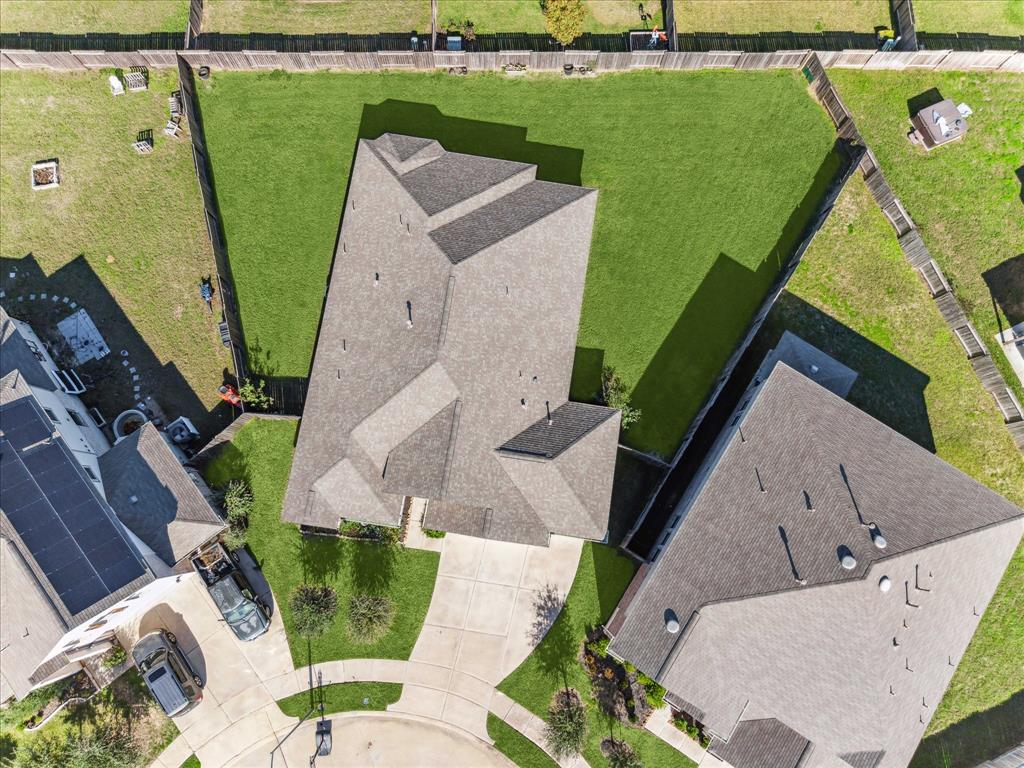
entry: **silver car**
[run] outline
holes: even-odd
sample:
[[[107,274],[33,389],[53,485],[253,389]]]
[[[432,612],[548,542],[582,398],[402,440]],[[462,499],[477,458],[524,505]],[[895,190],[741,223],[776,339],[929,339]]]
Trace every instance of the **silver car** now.
[[[180,714],[202,700],[202,681],[178,646],[174,634],[161,629],[144,636],[135,645],[132,651],[134,661],[151,693],[168,716]]]

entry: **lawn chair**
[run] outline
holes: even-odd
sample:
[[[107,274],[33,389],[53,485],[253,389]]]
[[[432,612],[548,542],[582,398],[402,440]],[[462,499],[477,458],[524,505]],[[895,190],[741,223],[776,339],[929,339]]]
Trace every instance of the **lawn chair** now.
[[[165,134],[171,137],[176,137],[180,129],[179,119],[171,119],[166,123],[164,130]]]
[[[154,145],[153,142],[153,130],[147,129],[138,133],[136,140],[132,145],[136,152],[140,154],[147,154],[152,153]]]
[[[177,120],[182,116],[182,112],[180,96],[181,96],[180,91],[174,91],[168,99],[170,116],[172,120]]]

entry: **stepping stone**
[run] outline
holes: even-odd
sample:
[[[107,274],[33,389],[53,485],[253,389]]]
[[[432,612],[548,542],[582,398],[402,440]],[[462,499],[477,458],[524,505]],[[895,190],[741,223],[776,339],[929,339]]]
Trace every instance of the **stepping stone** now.
[[[24,300],[24,296],[20,295],[16,298],[18,302],[22,302]]]
[[[140,387],[141,386],[137,385],[133,387],[133,391],[136,393],[139,393],[140,391]]]
[[[127,360],[123,360],[122,362],[122,366],[126,367],[129,365],[129,361]]]
[[[35,294],[30,294],[29,299],[30,300],[35,300],[36,296]]]
[[[45,293],[41,293],[40,295],[40,299],[43,300],[47,299],[48,295]]]
[[[138,381],[140,377],[139,376],[138,374],[133,374],[132,376],[132,380],[134,381]]]
[[[73,309],[77,307],[78,306],[76,302],[70,302],[69,307]]]
[[[53,302],[56,302],[61,298],[55,295],[51,297],[51,298]]]
[[[135,372],[136,374],[136,367],[133,366],[129,368],[129,372],[134,374]]]
[[[10,272],[9,274],[9,278],[12,279],[16,278],[16,273],[14,272]]]
[[[5,296],[5,292],[4,291],[0,291],[0,298],[3,298]]]
[[[62,302],[66,304],[70,303],[69,302],[69,297],[63,297]]]

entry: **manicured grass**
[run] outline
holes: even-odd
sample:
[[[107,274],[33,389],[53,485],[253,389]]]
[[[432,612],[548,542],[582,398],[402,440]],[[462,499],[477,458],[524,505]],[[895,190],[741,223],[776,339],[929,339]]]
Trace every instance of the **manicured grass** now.
[[[208,412],[220,403],[216,391],[231,363],[217,330],[217,317],[209,312],[198,295],[199,280],[216,271],[206,231],[188,138],[169,139],[161,130],[168,118],[168,95],[178,87],[176,71],[151,70],[149,90],[112,98],[107,81],[110,69],[83,73],[4,72],[0,78],[0,100],[4,105],[0,134],[3,151],[0,160],[0,240],[3,244],[0,286],[7,293],[3,304],[14,316],[32,320],[29,294],[21,304],[15,296],[42,292],[68,297],[87,309],[114,353],[100,362],[87,364],[86,372],[105,382],[86,397],[99,397],[108,420],[134,402],[131,376],[116,353],[126,348],[146,391],[154,387],[159,402],[172,418],[185,414],[207,435],[227,424]],[[55,189],[31,190],[29,182],[31,164],[51,157],[60,160],[61,185]],[[137,132],[154,128],[155,151],[142,157],[131,148]],[[72,311],[60,301],[48,310],[60,319]],[[57,330],[52,326],[35,328],[42,334]]]
[[[976,32],[994,35],[1024,35],[1024,0],[915,0],[913,6],[917,30],[929,32]]]
[[[384,32],[409,32],[414,30],[429,37],[431,24],[429,0],[346,0],[330,2],[306,2],[299,0],[205,0],[203,8],[203,31],[228,33],[275,32],[291,34],[338,33],[362,34]]]
[[[201,768],[201,763],[195,754],[191,754],[181,765],[180,768]]]
[[[0,10],[0,32],[48,32],[70,34],[118,32],[122,33],[175,32],[184,33],[188,18],[189,0],[78,0],[3,0]]]
[[[323,686],[324,702],[324,714],[361,710],[373,710],[382,711],[401,697],[402,685],[393,683],[342,683]],[[277,702],[282,712],[287,715],[300,718],[306,715],[319,701],[315,689],[293,695]],[[368,703],[364,703],[364,699],[368,699]]]
[[[768,348],[785,328],[792,330],[860,373],[849,400],[1018,504],[1024,504],[1024,462],[1004,427],[990,396],[984,391],[938,312],[925,287],[904,259],[890,225],[879,211],[859,174],[851,181],[767,321],[757,342]],[[1024,655],[1024,544],[1017,551],[931,723],[913,764],[914,768],[967,768],[1024,739],[1024,669],[1019,662]]]
[[[557,764],[539,747],[528,738],[493,714],[488,713],[487,722],[488,735],[494,740],[494,746],[520,768],[557,768]]]
[[[280,513],[292,458],[297,422],[256,420],[242,428],[229,445],[213,459],[206,471],[207,481],[216,488],[235,478],[247,478],[252,488],[256,506],[248,530],[248,543],[270,585],[287,631],[294,664],[300,666],[342,658],[408,658],[420,630],[432,594],[439,558],[436,553],[325,537],[303,537],[296,526],[280,522]],[[293,632],[288,597],[293,588],[304,582],[329,585],[337,591],[339,610],[328,633],[308,643]],[[374,644],[355,643],[346,632],[346,613],[350,595],[357,593],[388,594],[394,605],[394,621],[389,631]]]
[[[539,0],[438,0],[438,28],[444,28],[451,18],[460,23],[471,19],[477,33],[511,32],[546,33],[545,19]],[[638,9],[639,3],[632,0],[585,0],[586,17],[584,23],[584,31],[595,33],[613,33],[645,28],[645,22],[641,21]],[[646,22],[646,28],[662,27],[661,3],[656,0],[644,3],[645,12],[652,13],[653,19]]]
[[[956,294],[1018,399],[1024,400],[1024,391],[993,336],[1002,328],[1024,319],[1024,270],[1018,257],[1024,253],[1024,218],[1019,171],[1024,153],[1024,137],[1020,130],[1020,106],[1024,101],[1024,78],[1008,73],[903,72],[860,72],[837,70],[830,74],[892,186],[918,227],[930,252],[950,280]],[[965,139],[927,153],[908,142],[908,101],[935,88],[941,97],[969,104],[974,110]],[[938,96],[932,93],[925,104]]]
[[[576,688],[587,708],[589,725],[588,737],[583,756],[593,766],[603,766],[607,762],[600,750],[601,740],[610,736],[626,741],[632,746],[645,766],[675,766],[683,768],[695,766],[690,760],[646,730],[625,725],[602,714],[592,696],[589,677],[577,657],[587,634],[608,619],[633,576],[633,561],[619,555],[614,548],[589,542],[584,546],[576,576],[561,612],[543,640],[519,667],[499,684],[498,689],[544,719],[556,691],[566,686]]]
[[[597,187],[600,194],[578,340],[573,397],[588,400],[597,392],[602,361],[615,367],[644,417],[626,436],[631,445],[670,456],[792,247],[834,165],[832,124],[808,96],[800,74],[790,71],[665,73],[649,71],[576,81],[544,75],[512,80],[496,74],[454,78],[441,74],[268,74],[218,73],[200,88],[204,122],[246,339],[259,366],[278,375],[307,376],[356,137],[375,137],[388,130],[438,138],[449,150],[538,163],[538,178]]]
[[[809,32],[836,31],[872,32],[876,26],[890,26],[889,3],[885,0],[725,0],[675,0],[675,17],[678,32],[726,32],[740,34],[775,31]]]

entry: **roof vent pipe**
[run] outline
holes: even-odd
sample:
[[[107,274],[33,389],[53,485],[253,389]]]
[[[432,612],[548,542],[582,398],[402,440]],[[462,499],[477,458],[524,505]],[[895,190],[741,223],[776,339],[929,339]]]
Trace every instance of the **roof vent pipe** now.
[[[374,275],[373,287],[378,287],[379,283],[379,272],[375,272]]]
[[[891,579],[887,576],[882,576],[878,584],[879,588],[881,592],[886,593],[890,591],[891,587]]]
[[[873,542],[878,549],[885,549],[887,546],[887,541],[881,533],[877,525],[873,522],[868,524],[868,526]]]
[[[407,328],[413,328],[412,310],[412,306],[411,301],[407,300],[406,304],[407,314]]]
[[[525,398],[521,398],[521,407],[525,410],[527,406],[527,402]]]
[[[857,562],[851,550],[844,545],[839,547],[836,551],[843,569],[852,570],[857,567]]]
[[[545,404],[547,416],[547,423],[549,426],[552,424],[552,420],[550,406],[549,401],[545,401]]]
[[[670,634],[675,634],[679,632],[680,626],[678,619],[674,611],[667,609],[664,614],[666,631]]]
[[[129,502],[132,504],[136,504],[138,501],[138,497],[132,494],[129,498]]]

